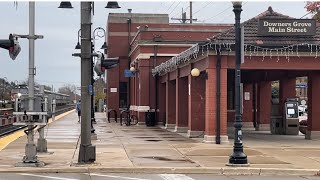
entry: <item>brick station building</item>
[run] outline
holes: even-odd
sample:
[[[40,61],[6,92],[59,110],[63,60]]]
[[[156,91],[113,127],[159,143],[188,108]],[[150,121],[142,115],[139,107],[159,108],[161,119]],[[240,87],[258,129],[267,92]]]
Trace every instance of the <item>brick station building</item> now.
[[[211,143],[228,141],[228,127],[233,126],[234,116],[234,76],[235,60],[234,45],[235,33],[233,28],[229,25],[177,25],[169,24],[167,15],[145,15],[155,17],[144,19],[140,15],[130,14],[110,14],[108,24],[109,57],[120,56],[120,67],[108,71],[108,98],[109,108],[116,109],[121,108],[121,94],[126,92],[121,90],[121,82],[128,82],[129,78],[125,78],[123,74],[124,69],[128,68],[129,63],[138,70],[135,76],[130,78],[130,109],[132,113],[137,115],[142,124],[145,120],[145,112],[157,109],[155,121],[164,123],[166,128],[171,128],[178,132],[186,132],[189,137],[199,137],[204,136],[204,141]],[[286,99],[296,97],[296,77],[308,77],[308,131],[305,138],[311,139],[320,137],[320,110],[316,105],[320,100],[320,57],[318,57],[320,32],[318,27],[315,35],[297,36],[286,35],[282,36],[268,36],[259,34],[259,19],[284,20],[289,20],[294,18],[274,12],[270,6],[268,10],[253,18],[242,23],[244,30],[244,62],[241,66],[241,72],[243,87],[243,109],[242,116],[244,127],[252,128],[254,127],[258,130],[270,130],[270,120],[273,115],[281,115],[283,111],[283,105]],[[131,43],[129,51],[128,38],[124,22],[129,16],[137,18],[136,25],[140,25],[140,29],[132,34],[133,38],[129,38]],[[279,105],[273,106],[271,92],[271,81],[280,81]],[[195,67],[201,71],[200,76],[194,78],[190,73]],[[110,93],[110,88],[119,88],[119,92]]]
[[[108,19],[107,27],[108,57],[119,57],[120,61],[118,66],[109,70],[106,77],[108,90],[107,101],[109,109],[115,109],[118,113],[118,118],[121,109],[125,109],[130,105],[132,109],[138,117],[141,124],[145,121],[145,113],[147,110],[154,111],[155,107],[155,79],[151,73],[152,68],[166,61],[198,43],[206,41],[206,39],[222,32],[233,26],[232,24],[170,24],[168,14],[146,14],[124,13],[110,13]],[[131,64],[139,70],[132,78],[125,77],[124,71],[130,68]],[[140,87],[142,91],[133,91]],[[164,119],[158,118],[159,122]],[[130,94],[129,87],[131,88]]]

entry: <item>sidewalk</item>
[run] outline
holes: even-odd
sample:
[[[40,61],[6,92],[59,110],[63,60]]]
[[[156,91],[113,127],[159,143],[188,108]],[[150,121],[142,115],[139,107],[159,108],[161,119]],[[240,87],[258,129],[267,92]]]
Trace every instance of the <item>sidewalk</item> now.
[[[0,172],[115,172],[158,173],[193,173],[263,175],[312,175],[319,174],[320,164],[320,145],[319,141],[311,141],[304,140],[303,136],[282,136],[270,135],[265,132],[253,133],[255,132],[244,132],[244,149],[250,163],[250,167],[237,168],[225,166],[232,151],[233,142],[230,138],[230,143],[221,145],[201,143],[201,139],[192,139],[186,138],[180,135],[157,127],[135,126],[122,126],[114,122],[108,123],[104,113],[96,113],[96,118],[97,124],[94,124],[98,139],[91,142],[96,146],[96,163],[84,165],[77,164],[77,160],[79,152],[80,136],[80,123],[77,122],[77,115],[74,111],[64,117],[51,123],[45,130],[45,136],[48,142],[48,151],[52,153],[38,154],[38,159],[46,163],[45,167],[29,168],[31,167],[13,167],[16,163],[22,160],[25,150],[24,150],[27,140],[25,135],[12,142],[6,147],[0,151]],[[38,137],[36,133],[35,143]],[[4,140],[0,139],[0,144]]]

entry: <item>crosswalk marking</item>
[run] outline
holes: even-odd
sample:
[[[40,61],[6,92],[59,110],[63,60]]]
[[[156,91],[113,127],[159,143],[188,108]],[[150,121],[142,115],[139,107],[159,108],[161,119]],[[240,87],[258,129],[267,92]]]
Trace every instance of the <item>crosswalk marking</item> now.
[[[183,174],[159,174],[159,176],[165,180],[194,180],[194,179],[190,177]]]
[[[48,176],[40,175],[32,174],[22,173],[19,175],[29,176],[38,177],[51,179],[66,180],[80,180],[78,179],[64,178],[60,177]]]
[[[136,180],[150,180],[148,179],[136,178],[121,176],[110,175],[106,175],[98,174],[90,173],[90,176],[95,176],[108,177],[120,179]]]

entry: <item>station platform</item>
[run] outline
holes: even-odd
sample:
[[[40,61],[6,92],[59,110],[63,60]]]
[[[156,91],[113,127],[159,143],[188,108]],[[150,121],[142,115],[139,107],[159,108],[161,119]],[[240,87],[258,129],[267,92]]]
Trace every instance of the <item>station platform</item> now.
[[[58,172],[63,173],[70,172],[108,172],[139,173],[195,173],[261,175],[313,175],[320,174],[320,143],[316,140],[304,140],[303,136],[288,136],[272,135],[264,132],[244,134],[244,150],[248,157],[250,167],[234,167],[226,166],[233,148],[233,142],[231,138],[229,143],[220,145],[203,143],[201,138],[193,139],[187,138],[177,133],[171,132],[159,127],[147,127],[143,125],[127,126],[120,126],[120,124],[113,121],[108,124],[105,113],[96,113],[96,120],[97,124],[94,124],[97,136],[97,140],[92,140],[92,144],[96,146],[96,161],[91,164],[77,164],[78,159],[80,140],[80,126],[76,111],[70,111],[59,116],[45,128],[45,137],[48,143],[48,153],[38,153],[37,155],[39,160],[45,163],[45,167],[15,167],[16,162],[21,162],[25,152],[26,136],[23,131],[20,131],[0,139],[0,172],[21,172],[46,173]],[[39,135],[35,134],[35,144]]]

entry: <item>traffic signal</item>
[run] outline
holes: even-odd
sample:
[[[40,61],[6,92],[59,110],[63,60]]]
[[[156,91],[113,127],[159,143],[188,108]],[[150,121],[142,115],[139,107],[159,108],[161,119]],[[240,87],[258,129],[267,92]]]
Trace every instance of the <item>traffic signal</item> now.
[[[99,54],[98,59],[95,64],[94,69],[98,76],[100,76],[105,73],[103,72],[107,69],[110,69],[114,67],[119,63],[119,59],[118,57],[114,58],[107,58],[105,59],[103,54]]]
[[[9,51],[9,55],[12,60],[15,60],[19,53],[20,53],[21,49],[21,48],[18,41],[18,37],[14,36],[11,33],[9,36],[9,39],[4,40],[0,40],[0,47],[8,50]]]

